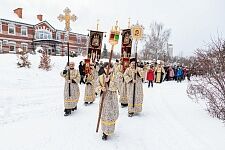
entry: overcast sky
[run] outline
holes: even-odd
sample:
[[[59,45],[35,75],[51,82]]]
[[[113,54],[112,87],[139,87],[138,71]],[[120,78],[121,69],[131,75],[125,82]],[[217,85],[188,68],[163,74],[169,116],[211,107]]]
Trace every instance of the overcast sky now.
[[[131,23],[135,24],[137,21],[145,27],[145,32],[148,32],[149,26],[152,21],[162,22],[166,28],[169,28],[173,31],[169,42],[174,45],[174,54],[186,56],[192,55],[195,49],[203,46],[210,41],[211,37],[217,37],[218,33],[223,37],[225,37],[225,0],[0,0],[0,18],[8,18],[15,8],[22,7],[24,16],[28,19],[36,19],[36,14],[44,14],[44,20],[50,21],[49,22],[52,26],[62,30],[64,29],[64,24],[57,21],[57,17],[61,12],[62,14],[65,7],[69,7],[71,10],[78,18],[76,22],[71,24],[72,26],[73,32],[87,34],[87,29],[96,29],[96,20],[100,18],[100,30],[109,32],[116,19],[118,19],[120,28],[127,28],[128,20],[129,16],[131,19]],[[109,41],[106,38],[104,42]]]

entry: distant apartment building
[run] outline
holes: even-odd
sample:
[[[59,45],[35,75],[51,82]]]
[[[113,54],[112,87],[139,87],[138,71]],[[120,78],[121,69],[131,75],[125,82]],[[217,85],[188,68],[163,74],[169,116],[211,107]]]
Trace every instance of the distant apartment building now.
[[[18,53],[19,48],[24,49],[30,52],[34,52],[38,47],[42,48],[52,55],[67,55],[67,44],[68,38],[65,31],[56,29],[50,24],[46,21],[42,21],[42,15],[37,15],[37,22],[39,23],[33,24],[21,22],[23,21],[22,8],[18,8],[13,11],[20,19],[18,20],[0,19],[0,53]],[[69,35],[69,48],[71,52],[77,53],[86,52],[87,46],[88,36],[86,35],[70,32]]]
[[[168,56],[173,57],[173,44],[167,44],[167,50]]]

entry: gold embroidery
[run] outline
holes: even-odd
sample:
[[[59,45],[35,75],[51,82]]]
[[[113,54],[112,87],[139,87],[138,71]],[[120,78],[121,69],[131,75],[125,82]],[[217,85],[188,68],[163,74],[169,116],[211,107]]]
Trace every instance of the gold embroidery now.
[[[121,96],[120,99],[126,100],[129,99],[125,96]]]
[[[64,102],[78,102],[80,100],[64,100]]]
[[[135,104],[135,106],[140,107],[143,105],[141,104]],[[128,104],[129,107],[133,107],[133,104]]]
[[[106,126],[111,126],[115,125],[115,121],[105,121],[101,120],[102,124],[104,124]]]

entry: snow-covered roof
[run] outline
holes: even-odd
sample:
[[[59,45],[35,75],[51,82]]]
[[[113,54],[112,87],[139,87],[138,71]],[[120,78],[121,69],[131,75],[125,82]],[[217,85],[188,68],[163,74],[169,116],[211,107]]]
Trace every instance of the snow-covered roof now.
[[[31,18],[30,16],[26,16],[26,13],[25,15],[24,13],[22,18],[19,18],[16,14],[12,12],[13,13],[8,14],[7,17],[5,16],[0,15],[0,20],[12,21],[14,22],[30,25],[34,25],[38,23],[39,21],[40,20],[36,19],[36,16],[35,16]]]
[[[39,21],[37,18],[37,15],[36,15],[29,13],[23,13],[23,14],[22,18],[19,18],[13,11],[8,14],[7,13],[7,17],[0,14],[0,22],[3,21],[13,23],[22,24],[30,26],[34,26],[39,24],[43,22],[48,24],[49,26],[55,30],[62,32],[65,32],[64,27],[65,29],[65,23],[57,21],[57,17],[53,17],[45,18],[47,17],[43,15],[43,21]],[[87,36],[84,34],[73,32],[73,30],[71,30],[70,34],[74,34],[78,35]]]
[[[49,23],[47,22],[49,21],[43,20],[45,21],[41,21],[37,24],[34,25],[37,26],[38,26],[43,23],[47,24],[49,28],[50,27],[53,31],[57,30]]]

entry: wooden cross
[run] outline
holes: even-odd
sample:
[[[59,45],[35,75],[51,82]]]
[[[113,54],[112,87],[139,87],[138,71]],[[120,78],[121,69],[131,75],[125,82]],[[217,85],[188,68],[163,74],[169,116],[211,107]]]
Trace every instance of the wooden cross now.
[[[77,15],[76,17],[73,13],[71,16],[70,12],[71,14],[71,11],[67,6],[66,9],[63,11],[65,15],[61,14],[58,16],[59,21],[61,21],[61,22],[65,20],[65,29],[68,33],[70,30],[70,21],[71,21],[75,22],[77,19]]]

